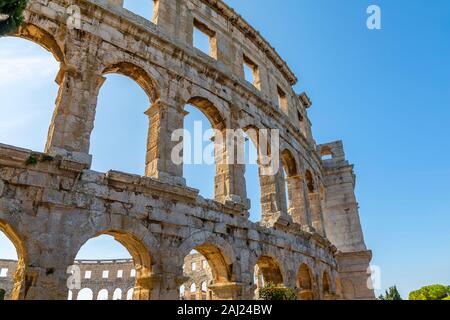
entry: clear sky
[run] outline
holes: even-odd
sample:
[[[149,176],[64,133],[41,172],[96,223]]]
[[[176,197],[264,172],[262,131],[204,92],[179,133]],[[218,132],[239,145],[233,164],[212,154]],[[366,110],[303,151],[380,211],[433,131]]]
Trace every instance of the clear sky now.
[[[355,166],[361,220],[368,247],[373,250],[373,265],[381,267],[381,288],[397,285],[404,297],[412,290],[434,283],[450,284],[450,71],[450,2],[446,0],[371,0],[286,0],[276,3],[272,0],[245,1],[227,0],[229,4],[265,36],[299,77],[296,92],[306,91],[314,103],[309,113],[317,143],[343,139],[347,157]],[[0,39],[0,142],[42,150],[57,90],[53,82],[58,67],[51,56],[41,48],[20,39]],[[99,99],[96,127],[93,132],[91,152],[94,156],[94,169],[101,171],[116,169],[142,174],[148,121],[142,114],[151,104],[141,89],[126,77],[111,75],[102,88]],[[185,167],[188,184],[200,189],[203,196],[212,197],[214,167]],[[366,25],[366,10],[369,4],[379,5],[382,12],[382,30],[367,30]],[[80,258],[96,258],[94,250],[107,252],[107,259],[125,254],[117,249],[108,249],[104,237],[98,246],[89,244],[80,254]],[[255,182],[256,170],[251,169],[248,175],[248,191],[253,202],[257,202],[259,191]],[[127,7],[147,17],[151,16],[151,8],[142,2],[127,0]],[[186,121],[187,128],[196,118],[208,122],[193,107]],[[12,249],[6,249],[6,241],[0,236],[0,256],[13,256]],[[252,219],[258,216],[254,205]]]

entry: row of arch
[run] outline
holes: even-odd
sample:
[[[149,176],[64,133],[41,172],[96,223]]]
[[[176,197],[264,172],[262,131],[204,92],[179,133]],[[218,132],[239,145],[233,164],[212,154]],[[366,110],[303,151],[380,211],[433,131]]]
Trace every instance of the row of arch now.
[[[72,128],[81,134],[77,141],[70,141],[65,137],[59,137],[51,131],[56,130],[55,125],[65,122],[57,120],[60,108],[72,108],[63,104],[71,104],[69,97],[76,92],[68,92],[78,77],[66,65],[70,64],[57,41],[47,32],[32,24],[28,24],[21,28],[17,36],[36,42],[52,53],[61,64],[61,70],[57,78],[60,88],[57,100],[56,112],[51,124],[46,149],[50,150],[55,142],[58,147],[68,148],[68,151],[78,151],[89,153],[90,137],[94,124],[96,97],[104,81],[103,75],[114,74],[120,74],[131,78],[144,90],[152,106],[147,113],[150,119],[150,127],[148,137],[146,168],[146,176],[161,176],[157,160],[148,157],[157,149],[165,149],[162,145],[166,140],[163,136],[171,132],[154,132],[161,129],[161,124],[152,123],[153,118],[160,122],[159,117],[152,117],[155,109],[163,108],[166,104],[163,100],[163,88],[171,88],[174,84],[167,84],[160,70],[154,69],[147,63],[142,63],[136,59],[132,61],[111,61],[98,63],[99,72],[92,76],[92,84],[85,80],[90,86],[90,97],[85,97],[86,101],[78,101],[90,105],[94,112],[87,112],[81,124],[86,126],[85,130],[78,128]],[[296,223],[313,227],[324,236],[323,218],[320,211],[321,205],[324,195],[324,189],[318,175],[312,167],[303,168],[299,159],[300,155],[288,144],[282,141],[280,161],[283,169],[277,177],[271,179],[263,178],[259,172],[261,193],[256,194],[261,199],[252,199],[258,203],[268,199],[279,203],[269,205],[261,203],[263,210],[282,211],[290,213]],[[252,130],[259,131],[265,127],[254,123],[248,118],[240,118],[236,120],[232,120],[230,108],[227,102],[203,89],[193,87],[188,90],[184,88],[176,88],[179,95],[174,101],[176,114],[182,114],[181,110],[186,105],[192,105],[204,114],[214,130],[222,131],[227,128],[238,127],[245,131]],[[247,190],[240,190],[239,184],[245,183],[245,167],[242,171],[236,170],[230,170],[239,176],[231,178],[227,175],[230,169],[216,164],[216,180],[220,180],[220,174],[228,179],[234,179],[231,187],[224,187],[210,180],[214,190],[216,200],[223,201],[229,196],[222,192],[229,192],[240,197],[240,201],[246,204]],[[286,188],[278,188],[277,193],[284,195],[280,199],[276,194],[269,196],[263,193],[267,184],[276,184],[283,180]],[[178,176],[183,176],[183,168],[169,169],[169,173]],[[160,160],[163,164],[168,161],[169,154],[163,155],[159,154]],[[258,150],[259,142],[257,138],[249,135],[250,139]],[[319,199],[315,197],[308,199],[308,194],[320,194]],[[263,219],[266,212],[260,212],[259,216]],[[182,120],[177,124],[181,129],[183,125]],[[309,193],[303,192],[304,187]],[[81,70],[83,73],[83,66],[79,66]]]
[[[246,297],[257,298],[254,294],[253,290],[260,288],[265,284],[270,283],[280,286],[295,286],[299,295],[299,299],[323,299],[342,296],[340,284],[337,273],[328,267],[319,267],[320,273],[315,272],[307,263],[303,263],[295,270],[281,264],[277,254],[263,253],[253,262],[249,262],[249,266],[254,265],[256,270],[241,270],[241,264],[236,258],[233,247],[225,240],[219,236],[202,232],[194,235],[187,239],[173,251],[169,262],[179,266],[178,271],[180,278],[183,274],[183,259],[193,250],[199,252],[206,260],[211,268],[212,278],[206,287],[212,292],[211,299],[224,300]],[[136,283],[131,295],[134,300],[146,300],[152,298],[153,287],[150,283],[155,271],[156,262],[152,260],[152,255],[159,256],[158,249],[154,247],[155,243],[151,240],[151,236],[147,234],[144,241],[138,239],[143,237],[124,231],[109,231],[101,233],[111,235],[128,250],[133,260],[136,271]],[[30,266],[24,242],[12,228],[5,222],[0,219],[0,230],[4,232],[16,247],[19,261],[17,271],[14,276],[15,282],[13,291],[11,295],[13,299],[23,298],[24,280]],[[230,294],[229,287],[238,283],[243,287],[236,286],[236,291]],[[250,283],[245,280],[244,273],[254,276]],[[295,275],[295,284],[288,280],[289,275]],[[176,290],[176,297],[180,297],[180,287],[171,289]],[[114,295],[117,299],[122,291],[116,290]],[[106,297],[103,290],[99,298],[97,292],[97,299]],[[128,289],[127,298],[131,294]],[[200,287],[204,290],[205,284]],[[89,290],[83,290],[84,294]],[[73,295],[68,297],[73,299]]]
[[[125,291],[125,297],[121,288],[116,288],[113,293],[111,297],[107,289],[100,289],[96,295],[93,290],[89,288],[82,288],[75,295],[73,290],[69,290],[67,300],[125,300],[133,300],[134,288],[130,288]]]

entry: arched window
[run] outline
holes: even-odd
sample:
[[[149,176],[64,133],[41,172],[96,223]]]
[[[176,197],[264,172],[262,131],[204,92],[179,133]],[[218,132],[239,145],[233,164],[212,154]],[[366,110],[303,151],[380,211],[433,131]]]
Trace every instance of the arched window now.
[[[107,289],[104,289],[100,290],[97,296],[97,300],[108,300],[109,298],[109,293]]]
[[[206,293],[209,291],[208,284],[220,283],[222,284],[231,283],[231,279],[230,279],[232,271],[230,268],[230,263],[228,258],[223,254],[221,249],[210,243],[205,243],[195,247],[184,259],[184,264],[188,264],[194,261],[207,261],[206,266],[208,268],[192,272],[190,268],[186,268],[186,272],[184,272],[184,276],[189,279],[183,284],[184,288],[183,290],[188,290],[187,294],[185,294],[185,298],[192,300],[199,299],[205,300],[207,297]],[[201,297],[197,295],[197,290],[201,290],[202,294]],[[197,284],[193,282],[194,278],[197,282]],[[180,298],[183,299],[183,297],[180,292]]]
[[[149,126],[149,122],[148,117],[143,114],[150,106],[150,98],[137,82],[129,77],[116,73],[108,73],[105,75],[106,79],[99,92],[96,109],[95,124],[91,136],[91,143],[90,152],[93,156],[92,165],[93,170],[104,172],[111,170],[124,171],[122,172],[144,175],[145,169],[146,150]]]
[[[315,192],[315,188],[314,179],[312,174],[310,170],[306,170],[305,175],[306,182],[308,190],[309,193],[313,193]]]
[[[134,288],[130,288],[127,292],[127,300],[133,300],[133,298]]]
[[[195,283],[192,283],[190,287],[190,296],[191,300],[196,300],[197,298],[196,291],[197,293],[197,287]]]
[[[213,128],[214,123],[208,118],[214,109],[213,104],[206,100],[198,98],[190,100],[190,103],[185,106],[186,115],[184,118],[184,126],[185,134],[183,140],[183,175],[188,186],[198,189],[203,197],[209,199],[213,199],[215,195],[215,180],[216,172],[215,143],[214,139],[215,135]]]
[[[151,264],[149,251],[139,238],[127,232],[123,231],[110,230],[106,233],[100,234],[96,237],[89,240],[81,247],[76,257],[76,260],[93,260],[97,261],[102,260],[132,260],[133,265],[135,265],[134,282],[140,284],[133,290],[130,289],[127,293],[127,299],[132,298],[147,300],[150,299],[150,294],[151,290],[150,285],[146,286],[147,282],[143,280],[151,271]],[[106,296],[105,292],[101,292],[100,299]],[[119,294],[117,290],[112,296],[108,298],[114,298],[114,294]],[[109,281],[114,277],[109,277]],[[122,291],[119,296],[122,297]]]
[[[256,286],[257,288],[255,292],[256,298],[259,298],[259,291],[263,288],[268,284],[271,284],[277,286],[283,286],[283,276],[281,270],[277,261],[273,257],[267,256],[261,256],[258,260],[254,268],[254,277],[256,281]]]
[[[59,86],[55,82],[59,67],[59,63],[52,54],[42,47],[29,40],[12,37],[0,37],[0,95],[1,99],[0,116],[0,143],[26,148],[36,151],[43,152],[47,141],[49,128],[51,121]]]
[[[13,279],[13,285],[11,289],[5,288],[4,298],[10,300],[16,300],[20,298],[20,292],[24,282],[25,270],[26,266],[24,258],[25,256],[25,247],[20,237],[10,225],[0,219],[0,259],[16,261],[9,266],[4,268],[0,268],[0,278],[8,278]]]
[[[113,294],[113,300],[122,300],[122,290],[119,288],[115,289],[115,290]]]
[[[306,264],[302,264],[299,269],[298,271],[297,282],[297,286],[299,289],[299,299],[302,300],[313,300],[314,298],[313,285],[313,278],[311,273],[311,269]]]
[[[181,285],[180,287],[179,294],[179,298],[182,300],[184,300],[185,296],[185,285]]]
[[[77,300],[93,300],[93,291],[90,289],[88,288],[84,288],[79,291],[77,296]]]
[[[330,284],[331,284],[330,280],[330,276],[329,276],[328,272],[325,271],[323,274],[323,290],[324,294],[328,294],[331,293],[331,289]]]
[[[251,128],[244,133],[244,137],[245,167],[245,177],[247,198],[249,199],[251,204],[250,213],[250,221],[255,222],[259,222],[262,217],[261,199],[260,176],[260,171],[258,162],[257,139],[257,131]]]

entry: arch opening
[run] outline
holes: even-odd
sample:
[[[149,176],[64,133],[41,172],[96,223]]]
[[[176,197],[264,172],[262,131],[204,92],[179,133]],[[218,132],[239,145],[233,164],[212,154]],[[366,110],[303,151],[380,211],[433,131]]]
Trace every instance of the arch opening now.
[[[254,268],[254,281],[256,286],[255,295],[255,299],[259,299],[259,293],[261,289],[268,285],[272,285],[280,287],[284,286],[283,274],[279,265],[275,258],[268,256],[261,256],[258,260]]]
[[[150,281],[151,273],[151,260],[150,255],[144,244],[138,239],[129,233],[114,230],[101,233],[97,236],[88,240],[79,250],[74,263],[75,267],[79,268],[82,288],[93,288],[96,283],[101,282],[103,287],[102,290],[92,293],[92,298],[99,300],[120,300],[124,299],[122,293],[126,291],[126,300],[149,300],[151,289]]]
[[[93,300],[94,295],[92,290],[89,288],[84,288],[80,290],[77,295],[77,300]]]
[[[196,247],[184,258],[183,267],[183,274],[185,281],[179,288],[179,296],[181,300],[224,300],[230,298],[223,295],[222,288],[228,286],[232,281],[232,266],[219,248],[214,245],[209,243],[205,243]]]
[[[60,80],[60,65],[63,61],[62,53],[53,38],[45,32],[32,25],[24,25],[14,36],[0,37],[0,95],[2,99],[0,114],[0,134],[2,143],[29,149],[40,152],[46,152],[54,115],[55,101],[58,95]]]
[[[313,287],[313,277],[311,271],[311,269],[306,264],[302,264],[299,269],[298,272],[297,280],[298,294],[298,298],[301,300],[313,300],[314,298]]]
[[[310,193],[314,193],[316,189],[315,187],[314,180],[313,176],[310,170],[306,170],[305,175],[306,182],[309,194]]]
[[[254,128],[247,128],[244,133],[244,137],[245,171],[244,175],[245,179],[247,197],[250,201],[250,221],[257,223],[262,220],[261,192],[261,188],[260,170],[258,158],[258,131]]]
[[[322,288],[324,296],[324,298],[328,298],[326,297],[331,294],[331,282],[330,277],[327,271],[326,270],[323,274],[322,279]]]
[[[116,288],[113,293],[112,301],[113,300],[122,300],[122,289],[118,288]]]
[[[225,145],[226,137],[223,132],[226,127],[226,120],[217,106],[206,98],[196,96],[189,99],[186,104],[184,109],[185,113],[183,124],[184,131],[183,144],[183,175],[188,185],[199,190],[201,195],[206,198],[220,200],[223,195],[223,175],[226,165],[224,161],[227,151]]]
[[[183,141],[183,176],[186,180],[188,186],[199,190],[200,195],[208,199],[213,199],[215,196],[215,179],[217,170],[216,159],[216,150],[214,138],[215,134],[212,123],[204,111],[192,104],[185,105],[186,114],[183,121],[184,134]]]
[[[102,172],[114,170],[135,174],[144,175],[149,127],[149,120],[145,113],[153,102],[160,96],[156,82],[141,68],[129,63],[118,63],[105,68],[103,72],[106,80],[99,90],[95,119],[90,141],[90,152],[93,156],[92,169]]]
[[[0,253],[0,288],[4,290],[3,299],[8,300],[18,300],[21,296],[22,290],[24,289],[25,271],[25,247],[21,239],[15,230],[7,223],[1,220],[0,221],[0,246],[2,249]]]

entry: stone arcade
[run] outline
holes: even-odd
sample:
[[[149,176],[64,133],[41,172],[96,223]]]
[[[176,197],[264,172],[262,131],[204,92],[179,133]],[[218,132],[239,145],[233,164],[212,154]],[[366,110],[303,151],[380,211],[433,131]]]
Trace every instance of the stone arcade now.
[[[254,277],[255,264],[266,281],[297,289],[299,299],[373,299],[375,294],[367,285],[371,253],[365,246],[354,190],[355,178],[352,165],[347,162],[341,141],[316,146],[306,112],[312,105],[306,94],[296,94],[292,87],[298,80],[275,50],[240,16],[220,0],[159,0],[154,3],[153,19],[148,20],[125,10],[121,0],[30,0],[25,15],[25,23],[15,35],[33,41],[51,52],[61,65],[56,81],[60,86],[44,154],[0,144],[0,228],[16,246],[19,259],[12,292],[12,299],[67,299],[67,268],[73,264],[78,251],[87,240],[102,234],[112,235],[129,250],[137,270],[133,299],[179,299],[179,286],[185,282],[182,269],[184,257],[195,249],[207,259],[212,271],[212,279],[208,285],[214,299],[253,299],[255,290]],[[287,175],[260,176],[262,213],[260,223],[249,222],[246,188],[243,165],[217,165],[214,200],[203,199],[183,179],[183,166],[171,163],[171,131],[182,127],[185,104],[192,104],[206,115],[215,129],[280,129],[280,156]],[[91,171],[90,138],[93,127],[98,93],[108,73],[120,73],[133,79],[147,92],[149,128],[145,177],[114,171],[100,173]],[[210,36],[210,56],[193,47],[193,29],[195,25]],[[244,63],[253,69],[253,85],[244,79]],[[217,152],[235,152],[218,148]],[[284,189],[285,180],[288,185],[288,195]],[[67,9],[73,5],[80,10]]]

